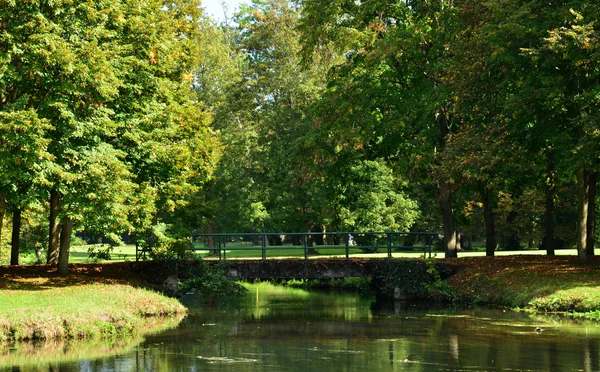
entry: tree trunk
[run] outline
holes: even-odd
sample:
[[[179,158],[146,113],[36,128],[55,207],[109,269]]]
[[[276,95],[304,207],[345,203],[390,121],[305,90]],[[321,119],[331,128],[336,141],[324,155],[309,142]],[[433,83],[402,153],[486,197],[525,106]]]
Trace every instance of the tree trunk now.
[[[578,215],[577,238],[577,246],[579,262],[586,262],[587,260],[586,254],[587,232],[587,223],[589,200],[589,190],[588,173],[584,168],[580,168],[577,174],[578,186]]]
[[[19,207],[15,207],[13,211],[13,219],[11,247],[11,256],[10,265],[18,265],[19,257],[20,236],[21,224],[21,215],[22,211]]]
[[[319,226],[314,226],[311,230],[311,232],[315,233],[317,233],[313,235],[313,238],[315,245],[324,245],[324,238],[323,231],[324,231],[323,227]]]
[[[329,245],[334,245],[335,243],[334,236],[332,235],[326,235],[326,244]]]
[[[547,172],[546,195],[545,210],[546,214],[545,233],[545,246],[548,256],[555,256],[554,245],[554,220],[553,218],[554,202],[555,174],[553,155],[553,151],[550,149],[547,155]]]
[[[438,201],[441,209],[442,219],[442,226],[444,237],[445,258],[450,258],[457,257],[457,237],[454,224],[451,200],[451,191],[446,179],[443,178],[438,181]],[[440,149],[444,148],[447,137],[450,133],[451,120],[449,118],[446,109],[442,109],[436,116],[440,131],[438,140]]]
[[[215,248],[215,240],[213,235],[208,235],[207,238],[207,248],[211,248],[211,249]],[[206,224],[206,230],[207,234],[213,234],[214,232],[214,225],[211,220]]]
[[[0,193],[0,245],[1,247],[3,228],[3,224],[6,210],[6,206],[5,195],[2,193]]]
[[[445,180],[440,180],[438,184],[438,199],[441,210],[443,233],[444,237],[443,239],[446,258],[450,258],[457,257],[456,233],[454,227],[452,207],[450,197],[450,188]]]
[[[507,229],[505,245],[507,250],[521,250],[521,241],[518,235],[513,226],[515,220],[518,216],[518,214],[515,210],[508,213],[506,220]]]
[[[493,203],[490,190],[484,183],[480,183],[480,191],[483,203],[486,238],[486,256],[494,256],[496,246],[495,227],[494,221],[493,210],[492,205]]]
[[[60,245],[58,265],[58,275],[68,275],[68,263],[70,251],[70,245],[71,235],[73,226],[73,222],[70,218],[66,218],[62,225],[60,236]]]
[[[58,264],[59,249],[60,227],[60,222],[58,218],[58,212],[60,208],[60,194],[54,189],[50,191],[50,206],[49,229],[49,242],[47,258],[47,263],[54,265]]]
[[[586,239],[586,252],[587,256],[595,256],[595,222],[596,216],[595,212],[596,206],[596,198],[597,176],[597,172],[589,172],[588,182],[589,180],[588,187],[589,195],[588,197],[589,203],[588,207]]]
[[[301,238],[303,238],[299,235],[292,235],[291,237],[293,246],[297,246],[302,245],[302,241]]]

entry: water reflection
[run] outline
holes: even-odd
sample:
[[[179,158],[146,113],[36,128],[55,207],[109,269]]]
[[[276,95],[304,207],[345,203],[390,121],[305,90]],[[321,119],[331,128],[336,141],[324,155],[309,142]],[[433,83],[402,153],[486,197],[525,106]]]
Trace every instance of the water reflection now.
[[[41,340],[30,342],[26,341],[20,342],[0,343],[0,370],[15,371],[86,371],[105,370],[105,361],[109,360],[114,365],[116,355],[121,355],[137,351],[136,347],[145,340],[140,334],[132,337],[85,340]],[[174,317],[164,318],[147,318],[142,326],[145,334],[151,334],[161,332],[167,329],[175,327],[182,321],[183,316],[179,315]]]
[[[191,315],[176,328],[148,337],[137,346],[119,351],[115,356],[72,362],[60,362],[19,370],[102,371],[365,371],[430,371],[434,370],[471,371],[527,370],[534,371],[599,371],[600,330],[596,322],[566,320],[562,318],[546,318],[508,311],[477,309],[432,309],[420,304],[378,304],[371,298],[349,294],[313,292],[264,285],[250,286],[247,297],[219,309],[203,309],[188,298],[187,304],[192,307]]]

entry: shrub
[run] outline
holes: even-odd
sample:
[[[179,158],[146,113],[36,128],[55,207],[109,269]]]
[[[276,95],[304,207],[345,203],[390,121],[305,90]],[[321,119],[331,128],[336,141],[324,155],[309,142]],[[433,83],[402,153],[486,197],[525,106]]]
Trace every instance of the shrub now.
[[[204,262],[194,267],[193,271],[188,271],[187,278],[181,281],[180,287],[183,292],[192,292],[201,296],[206,302],[213,303],[222,301],[227,298],[233,296],[239,296],[247,290],[227,275],[227,269],[226,264],[221,263],[212,265]]]

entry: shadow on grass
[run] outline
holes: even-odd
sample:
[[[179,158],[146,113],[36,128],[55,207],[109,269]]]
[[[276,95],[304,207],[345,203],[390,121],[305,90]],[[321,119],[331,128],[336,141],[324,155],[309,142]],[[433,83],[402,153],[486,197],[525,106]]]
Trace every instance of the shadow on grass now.
[[[0,266],[0,290],[24,290],[29,291],[44,290],[95,283],[110,284],[128,284],[134,286],[141,286],[142,283],[136,273],[131,270],[129,262],[109,262],[105,263],[81,264],[69,264],[69,274],[65,276],[59,275],[55,266],[51,265]]]

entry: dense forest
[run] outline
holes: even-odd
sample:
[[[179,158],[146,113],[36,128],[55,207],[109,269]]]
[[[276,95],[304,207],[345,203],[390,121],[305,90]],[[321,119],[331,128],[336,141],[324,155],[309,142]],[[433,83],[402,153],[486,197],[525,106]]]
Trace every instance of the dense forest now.
[[[542,248],[551,256],[556,248],[577,247],[581,262],[594,253],[597,215],[596,186],[600,155],[600,2],[579,0],[427,0],[319,1],[254,0],[238,9],[233,18],[219,23],[204,15],[200,0],[88,0],[0,0],[0,263],[18,264],[26,254],[66,272],[71,237],[102,238],[111,242],[138,241],[166,255],[190,243],[189,238],[195,232],[439,231],[446,257],[455,257],[458,250],[484,245],[488,256],[498,249]]]

